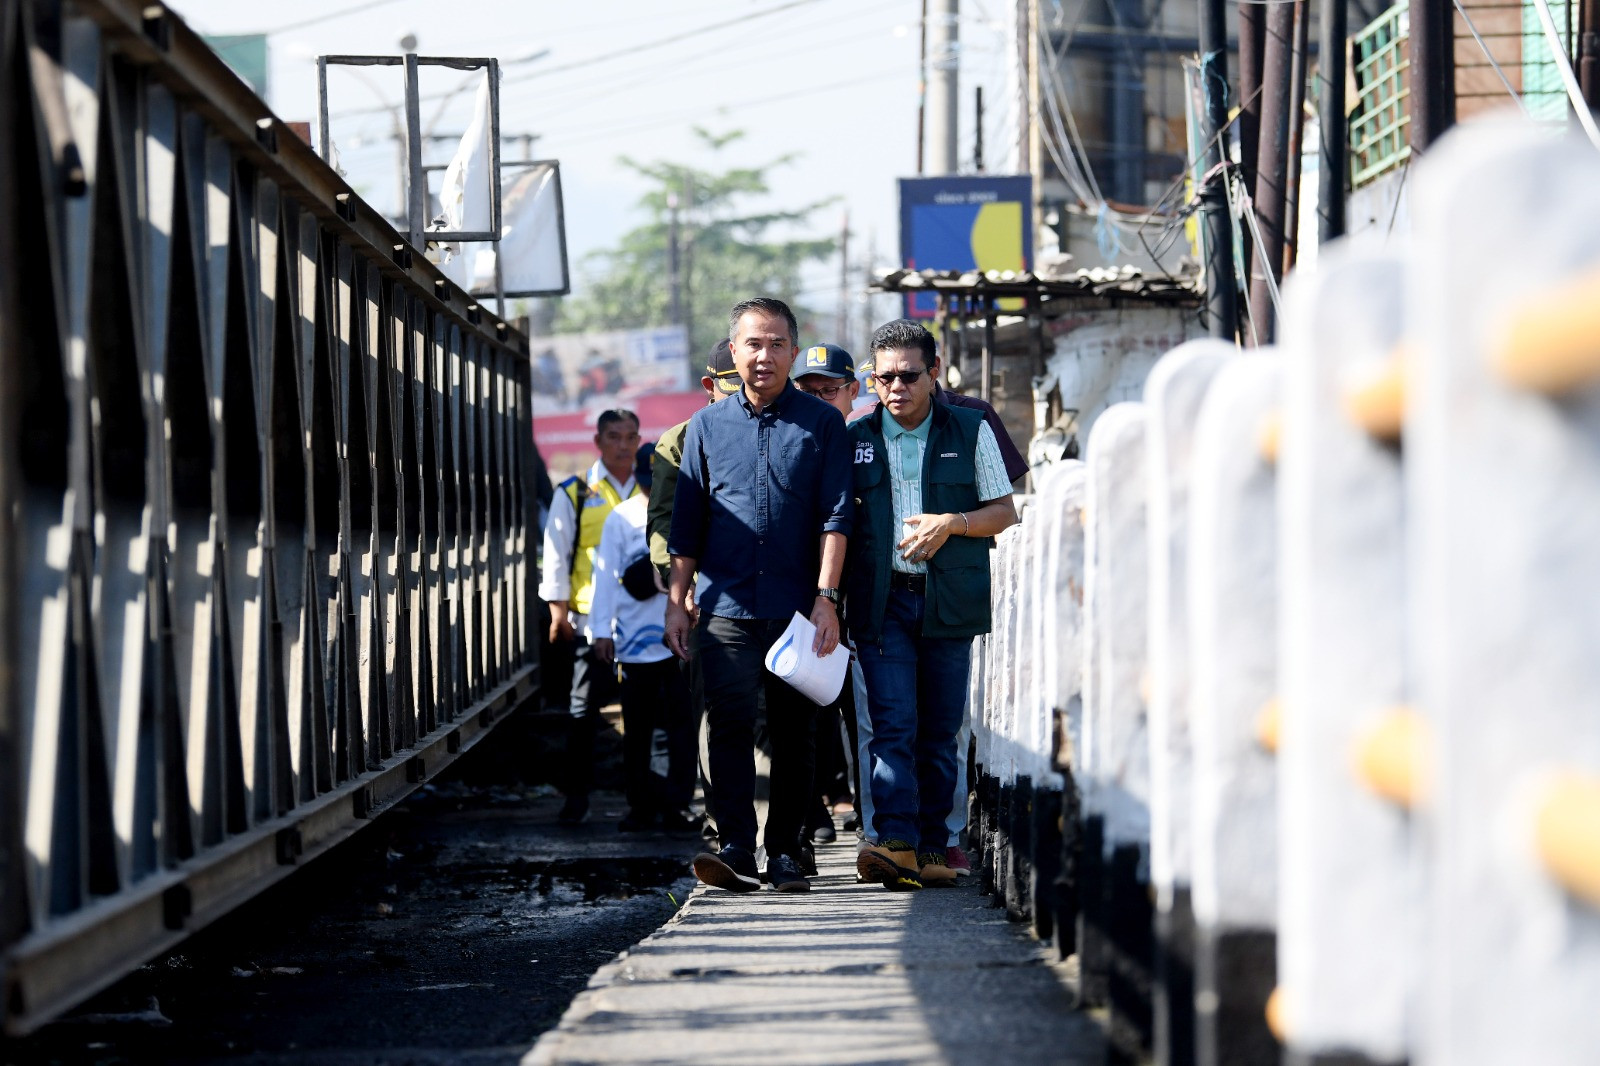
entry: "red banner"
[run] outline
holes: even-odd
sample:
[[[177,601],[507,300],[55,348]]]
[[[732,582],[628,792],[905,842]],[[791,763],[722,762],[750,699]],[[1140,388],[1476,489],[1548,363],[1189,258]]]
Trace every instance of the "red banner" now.
[[[597,454],[593,440],[598,411],[536,416],[533,421],[535,441],[549,469],[552,480],[557,482],[572,474],[584,471],[595,461]],[[706,402],[704,390],[698,388],[693,391],[640,396],[628,401],[640,420],[641,443],[656,441],[662,432],[687,419]]]

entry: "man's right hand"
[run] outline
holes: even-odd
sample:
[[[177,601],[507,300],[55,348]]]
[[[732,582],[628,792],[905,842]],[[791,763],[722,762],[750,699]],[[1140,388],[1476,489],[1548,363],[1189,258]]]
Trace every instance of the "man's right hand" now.
[[[685,662],[690,660],[689,637],[693,622],[689,608],[680,604],[668,602],[665,613],[663,642],[673,654]]]
[[[551,621],[549,632],[549,641],[553,644],[572,641],[576,639],[575,631],[569,619],[570,607],[565,603],[550,603]]]

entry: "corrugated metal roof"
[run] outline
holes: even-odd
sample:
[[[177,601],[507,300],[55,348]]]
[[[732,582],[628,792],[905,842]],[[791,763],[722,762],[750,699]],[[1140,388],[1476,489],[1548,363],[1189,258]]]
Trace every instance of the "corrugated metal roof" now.
[[[1047,308],[1050,300],[1103,297],[1131,298],[1168,303],[1198,304],[1203,297],[1198,270],[1173,275],[1149,274],[1134,266],[1079,269],[1074,272],[1045,276],[1030,272],[999,271],[969,272],[897,269],[879,272],[871,287],[872,291],[896,293],[930,291],[957,295],[1044,296]]]

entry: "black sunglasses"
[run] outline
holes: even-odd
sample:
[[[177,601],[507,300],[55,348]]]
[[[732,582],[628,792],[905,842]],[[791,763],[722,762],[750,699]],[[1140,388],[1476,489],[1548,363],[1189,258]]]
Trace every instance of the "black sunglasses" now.
[[[875,373],[874,377],[879,385],[886,388],[891,387],[897,379],[908,386],[917,381],[926,371],[925,369],[912,369],[895,372]]]

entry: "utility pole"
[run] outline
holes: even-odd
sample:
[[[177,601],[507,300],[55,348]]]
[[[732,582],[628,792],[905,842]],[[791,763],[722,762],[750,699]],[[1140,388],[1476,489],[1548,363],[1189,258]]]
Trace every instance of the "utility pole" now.
[[[858,366],[871,357],[870,348],[873,331],[873,301],[870,289],[873,280],[872,273],[877,258],[875,229],[869,227],[867,256],[861,265],[863,278],[860,325],[860,349],[854,352]]]
[[[685,187],[682,207],[684,215],[684,228],[688,232],[680,236],[680,257],[682,261],[680,276],[681,301],[680,305],[685,333],[692,350],[694,339],[693,274],[692,268],[694,239],[693,230],[693,210],[695,202],[695,191],[693,174],[686,174],[684,180]]]
[[[1206,306],[1210,336],[1229,342],[1235,341],[1238,331],[1237,288],[1226,187],[1227,178],[1221,167],[1227,157],[1223,135],[1229,110],[1227,57],[1226,0],[1201,0],[1199,11],[1200,78],[1204,102],[1200,132],[1202,145],[1207,146],[1201,164],[1207,177],[1198,191],[1206,240]]]
[[[1255,185],[1261,118],[1263,65],[1264,61],[1266,5],[1250,0],[1238,0],[1239,93],[1239,137],[1243,175],[1246,188],[1253,190]]]
[[[1579,80],[1580,90],[1591,111],[1600,110],[1600,0],[1581,0],[1578,51],[1578,68],[1576,72]]]
[[[928,82],[928,36],[929,0],[922,0],[919,27],[919,74],[916,163],[916,173],[920,176],[925,173],[925,153]]]
[[[835,329],[836,343],[848,348],[847,337],[849,326],[849,262],[848,251],[850,234],[848,208],[843,215],[840,238],[840,266],[838,304]]]
[[[1240,149],[1240,173],[1244,189],[1252,195],[1256,187],[1259,149],[1266,6],[1253,0],[1238,0],[1239,99],[1238,134]],[[1247,227],[1240,226],[1240,257],[1244,270],[1243,281],[1247,289],[1253,272],[1253,240]]]
[[[1327,0],[1321,8],[1318,62],[1318,106],[1320,146],[1318,208],[1318,245],[1343,237],[1346,229],[1346,185],[1348,169],[1348,130],[1345,105],[1346,46],[1348,15],[1347,0]]]
[[[669,295],[669,321],[676,326],[683,323],[681,295],[679,222],[679,198],[676,190],[667,192],[668,222],[668,273]]]
[[[1455,122],[1454,70],[1452,30],[1453,8],[1450,0],[1410,0],[1410,144],[1414,154],[1422,154]]]
[[[1294,32],[1291,58],[1287,163],[1285,193],[1283,270],[1286,275],[1293,267],[1299,255],[1299,213],[1302,164],[1308,38],[1310,10],[1308,0],[1294,0]]]
[[[1022,125],[1025,138],[1027,168],[1032,180],[1032,210],[1033,230],[1023,237],[1028,242],[1028,250],[1036,254],[1040,246],[1039,235],[1044,213],[1043,189],[1045,156],[1041,120],[1041,94],[1044,90],[1041,63],[1055,63],[1055,52],[1051,49],[1048,58],[1042,57],[1039,0],[1017,0],[1023,7],[1023,21],[1021,27],[1026,58],[1022,71],[1026,87]]]
[[[1294,28],[1294,5],[1287,3],[1271,4],[1267,16],[1258,165],[1253,204],[1259,229],[1260,246],[1248,264],[1251,277],[1252,334],[1256,344],[1269,344],[1275,335],[1275,316],[1271,294],[1282,277],[1288,153],[1291,57]]]
[[[984,154],[984,114],[983,89],[981,85],[976,87],[975,92],[974,154],[974,171],[981,174],[985,171]]]
[[[931,76],[927,84],[928,127],[926,172],[935,175],[952,175],[958,172],[958,83],[959,61],[959,0],[930,0],[931,39],[928,60]]]

